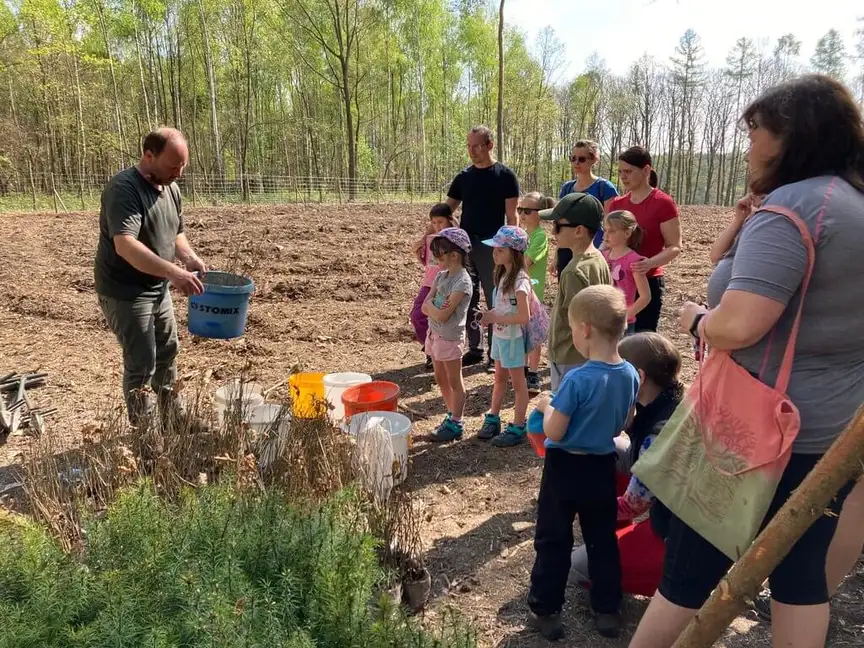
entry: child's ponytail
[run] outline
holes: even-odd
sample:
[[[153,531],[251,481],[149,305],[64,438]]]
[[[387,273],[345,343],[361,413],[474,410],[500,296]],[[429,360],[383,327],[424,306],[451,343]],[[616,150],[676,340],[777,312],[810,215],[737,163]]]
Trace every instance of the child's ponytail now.
[[[637,224],[630,234],[627,243],[628,247],[632,250],[638,250],[642,243],[644,238],[644,230]]]

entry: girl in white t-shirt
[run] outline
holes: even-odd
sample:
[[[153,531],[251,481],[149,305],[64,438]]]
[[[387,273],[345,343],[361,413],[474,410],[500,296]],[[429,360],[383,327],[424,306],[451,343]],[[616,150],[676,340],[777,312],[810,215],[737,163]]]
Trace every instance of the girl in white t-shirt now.
[[[524,253],[528,246],[529,236],[521,227],[504,226],[490,239],[482,242],[494,248],[495,276],[494,310],[484,312],[480,322],[481,326],[493,325],[491,357],[495,362],[495,375],[491,405],[478,436],[482,440],[490,440],[493,445],[501,447],[516,446],[526,439],[526,419],[529,397],[526,374],[527,358],[526,351],[527,337],[526,330],[530,317],[529,296],[532,290],[530,278],[525,269]],[[500,411],[508,380],[513,386],[515,398],[513,422],[507,425],[502,434]]]

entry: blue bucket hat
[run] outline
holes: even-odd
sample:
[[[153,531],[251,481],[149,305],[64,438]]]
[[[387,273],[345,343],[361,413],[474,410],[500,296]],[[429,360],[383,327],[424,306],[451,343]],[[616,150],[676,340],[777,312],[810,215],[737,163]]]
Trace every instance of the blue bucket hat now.
[[[492,239],[483,240],[484,244],[491,247],[510,248],[523,253],[528,248],[529,240],[529,235],[525,230],[519,227],[510,225],[501,227]]]
[[[437,234],[436,238],[439,237],[446,239],[461,249],[467,254],[471,252],[471,245],[469,236],[463,229],[456,227],[449,227],[442,230]]]

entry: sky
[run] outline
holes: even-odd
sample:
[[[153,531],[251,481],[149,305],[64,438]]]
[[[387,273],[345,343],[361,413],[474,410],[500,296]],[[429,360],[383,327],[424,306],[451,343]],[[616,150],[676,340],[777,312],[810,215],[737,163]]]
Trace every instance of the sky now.
[[[611,3],[581,0],[505,0],[505,23],[522,29],[528,36],[529,43],[533,44],[538,31],[550,25],[566,48],[566,66],[561,72],[561,80],[571,79],[583,70],[585,60],[596,51],[614,73],[624,74],[632,62],[646,52],[665,63],[671,56],[682,34],[690,27],[701,37],[708,64],[721,67],[735,40],[743,36],[758,41],[767,39],[769,52],[780,35],[792,32],[802,43],[801,59],[808,61],[819,38],[833,27],[845,38],[848,54],[853,54],[855,28],[864,24],[855,22],[858,16],[864,16],[864,2],[860,0],[817,0],[818,11],[801,1],[799,10],[792,10],[796,0],[619,0]],[[857,64],[850,60],[847,70]]]

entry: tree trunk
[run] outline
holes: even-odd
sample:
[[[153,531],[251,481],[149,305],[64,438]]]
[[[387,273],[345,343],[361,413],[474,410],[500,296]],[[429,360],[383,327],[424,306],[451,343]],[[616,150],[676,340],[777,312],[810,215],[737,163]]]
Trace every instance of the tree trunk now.
[[[203,50],[210,101],[210,109],[213,145],[214,149],[213,154],[216,167],[216,176],[220,184],[224,182],[224,167],[222,155],[222,145],[218,123],[217,96],[216,83],[213,63],[210,48],[209,32],[202,0],[198,0],[199,14],[202,28]]]
[[[144,103],[148,129],[153,127],[153,122],[151,118],[148,95],[145,81],[142,57],[140,43],[140,38],[138,25],[137,2],[133,0],[132,5],[132,20],[134,27],[134,35],[136,55],[139,74],[139,80],[142,94],[142,98]]]
[[[500,0],[499,11],[498,38],[498,87],[497,110],[497,127],[498,159],[505,157],[505,150],[503,135],[503,115],[504,93],[504,12],[505,0]]]
[[[754,596],[763,582],[789,552],[797,541],[819,517],[826,514],[826,508],[834,496],[848,481],[860,479],[864,457],[864,405],[844,431],[741,558],[735,563],[708,600],[679,637],[672,648],[710,648],[723,633],[736,616],[744,610],[748,600]]]
[[[96,7],[103,38],[105,51],[108,61],[113,90],[116,126],[121,148],[121,166],[128,151],[126,149],[126,139],[123,125],[121,104],[113,57],[110,50],[109,36],[104,14],[104,7],[101,0],[96,0]]]

